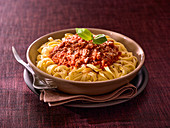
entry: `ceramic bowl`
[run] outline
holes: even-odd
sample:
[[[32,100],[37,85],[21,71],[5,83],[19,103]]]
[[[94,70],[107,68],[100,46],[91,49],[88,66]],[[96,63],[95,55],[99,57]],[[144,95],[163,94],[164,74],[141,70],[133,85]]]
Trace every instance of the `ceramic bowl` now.
[[[66,93],[73,94],[79,94],[94,95],[98,95],[110,92],[124,85],[132,80],[137,74],[141,68],[144,63],[145,57],[144,51],[142,49],[135,41],[121,34],[111,31],[100,29],[92,28],[88,28],[92,33],[97,34],[103,34],[108,35],[112,38],[121,43],[124,44],[128,51],[132,52],[134,56],[136,56],[138,60],[138,64],[136,69],[128,74],[119,78],[105,81],[91,82],[87,82],[75,81],[67,80],[60,78],[55,77],[48,74],[42,71],[36,67],[36,58],[38,54],[37,50],[40,46],[46,42],[47,42],[49,37],[53,37],[55,39],[59,39],[63,38],[65,33],[75,33],[75,28],[71,28],[73,29],[67,29],[53,32],[45,35],[39,38],[32,43],[27,50],[27,60],[29,64],[32,68],[35,73],[40,79],[47,80],[47,79],[51,81],[49,86],[56,86],[58,90],[59,90]]]

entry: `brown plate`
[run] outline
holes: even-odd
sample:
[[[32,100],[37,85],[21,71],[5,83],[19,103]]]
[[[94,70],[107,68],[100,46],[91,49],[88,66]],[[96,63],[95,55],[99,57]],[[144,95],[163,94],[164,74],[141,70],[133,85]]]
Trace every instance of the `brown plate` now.
[[[74,107],[84,108],[88,108],[103,107],[110,106],[122,103],[127,101],[131,99],[133,99],[131,98],[129,99],[124,99],[108,101],[103,103],[104,102],[100,103],[95,103],[80,101],[76,101],[65,104],[65,106]],[[137,90],[138,90],[136,94],[133,98],[135,97],[141,93],[143,91],[147,84],[148,80],[148,72],[145,66],[143,66],[136,76],[130,83],[132,83],[135,87],[136,85]],[[32,84],[33,80],[32,79],[32,75],[25,69],[24,68],[24,72],[23,74],[24,80],[27,85],[32,92],[39,96],[40,95],[40,91],[39,90],[34,88]]]
[[[39,38],[32,43],[27,50],[27,60],[29,65],[33,70],[36,76],[43,80],[47,83],[52,87],[56,87],[61,91],[70,94],[76,94],[95,95],[99,95],[111,92],[117,89],[123,85],[129,83],[132,79],[136,78],[135,77],[142,67],[144,63],[145,59],[145,55],[143,50],[139,45],[139,44],[130,38],[124,35],[120,34],[119,33],[107,30],[92,28],[88,28],[92,33],[97,34],[101,34],[101,33],[109,36],[115,40],[122,43],[128,51],[133,53],[133,55],[137,57],[138,62],[137,66],[134,70],[127,74],[121,77],[104,81],[95,81],[91,82],[87,81],[78,81],[68,80],[53,76],[39,69],[36,65],[37,55],[39,54],[37,50],[40,46],[46,42],[47,42],[49,37],[53,37],[55,39],[60,39],[64,37],[65,33],[76,33],[75,28],[70,28],[72,29],[66,29],[53,32],[45,35]]]

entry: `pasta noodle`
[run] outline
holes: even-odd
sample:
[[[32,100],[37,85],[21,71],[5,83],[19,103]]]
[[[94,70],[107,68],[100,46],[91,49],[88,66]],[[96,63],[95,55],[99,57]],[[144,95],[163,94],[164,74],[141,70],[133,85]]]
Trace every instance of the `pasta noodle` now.
[[[102,68],[101,69],[101,65],[100,65],[89,63],[84,64],[70,67],[65,64],[56,64],[50,56],[52,50],[57,46],[61,45],[62,41],[66,40],[66,39],[71,37],[75,35],[70,33],[66,33],[64,38],[61,39],[63,40],[57,39],[53,39],[52,37],[48,38],[49,41],[42,45],[38,50],[39,54],[40,53],[37,57],[37,64],[36,66],[41,70],[53,76],[69,80],[78,81],[87,81],[89,82],[102,81],[119,78],[120,77],[125,75],[129,73],[135,69],[137,65],[137,57],[133,56],[132,52],[128,52],[124,45],[118,42],[106,35],[107,40],[110,41],[114,42],[114,44],[118,49],[118,51],[122,53],[120,54],[122,55],[118,56],[118,60],[110,65],[107,65]],[[62,58],[60,59],[64,59],[64,57]],[[64,60],[61,61],[64,62]]]

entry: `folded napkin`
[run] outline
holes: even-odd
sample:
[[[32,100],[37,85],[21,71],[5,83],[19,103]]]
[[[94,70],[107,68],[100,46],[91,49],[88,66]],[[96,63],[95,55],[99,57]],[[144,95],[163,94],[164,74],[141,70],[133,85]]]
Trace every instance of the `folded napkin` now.
[[[128,85],[123,86],[118,89],[106,94],[92,96],[86,95],[75,95],[64,93],[60,91],[54,90],[41,90],[40,99],[41,101],[48,102],[48,105],[51,106],[55,106],[60,105],[74,101],[80,101],[97,102],[104,102],[113,100],[122,99],[126,99],[131,98],[137,93],[137,89],[134,85],[130,84],[126,84]]]

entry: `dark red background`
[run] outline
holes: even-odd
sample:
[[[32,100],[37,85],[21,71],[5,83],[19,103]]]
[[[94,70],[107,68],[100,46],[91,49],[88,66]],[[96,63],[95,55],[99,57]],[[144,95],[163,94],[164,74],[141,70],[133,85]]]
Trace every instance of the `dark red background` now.
[[[170,52],[170,43],[169,39],[170,33],[169,28],[170,30],[170,3],[165,0],[85,0],[14,0],[0,0],[0,74],[0,127],[24,127],[22,128],[29,127],[33,128],[42,127],[123,127],[166,127],[170,126],[170,75]],[[54,107],[49,107],[46,103],[40,102],[38,97],[30,91],[24,82],[23,77],[23,67],[15,61],[11,51],[11,46],[15,46],[18,52],[25,61],[26,61],[25,53],[29,45],[36,39],[41,36],[50,32],[68,28],[74,28],[77,27],[89,27],[107,29],[121,33],[130,37],[139,43],[146,53],[146,58],[145,65],[149,73],[149,81],[147,86],[141,94],[128,102],[114,106],[102,108],[87,109],[77,108],[71,108],[62,106]]]

